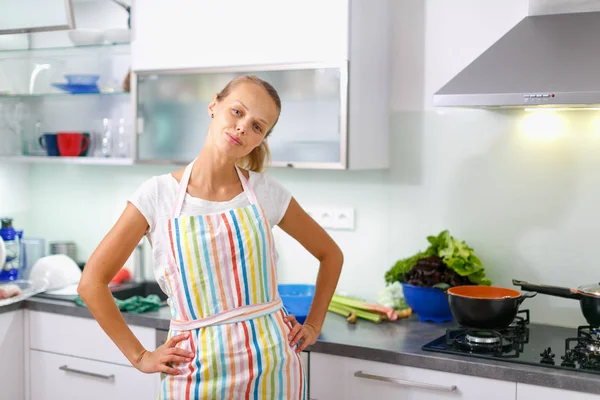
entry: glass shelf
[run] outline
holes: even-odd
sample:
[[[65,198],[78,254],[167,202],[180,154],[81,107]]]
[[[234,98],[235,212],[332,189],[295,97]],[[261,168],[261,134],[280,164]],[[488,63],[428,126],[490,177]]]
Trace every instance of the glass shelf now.
[[[85,45],[76,46],[74,45],[68,46],[46,47],[32,48],[14,49],[0,50],[0,56],[9,56],[16,55],[19,53],[30,53],[28,54],[51,52],[78,52],[93,51],[106,50],[115,51],[121,50],[129,52],[130,43],[113,43],[109,44]]]
[[[7,99],[30,98],[44,98],[77,97],[112,96],[129,95],[130,92],[117,91],[113,92],[87,93],[77,93],[75,94],[66,92],[62,93],[59,92],[55,93],[44,93],[24,94],[4,95],[0,93],[0,99]]]
[[[5,162],[38,163],[72,164],[87,165],[133,165],[134,163],[133,158],[113,158],[91,157],[61,157],[39,156],[0,156],[0,162]]]

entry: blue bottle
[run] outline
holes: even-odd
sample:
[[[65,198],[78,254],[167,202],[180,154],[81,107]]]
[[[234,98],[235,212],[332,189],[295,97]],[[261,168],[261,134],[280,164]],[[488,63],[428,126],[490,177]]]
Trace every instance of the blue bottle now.
[[[21,264],[20,260],[21,250],[20,241],[17,232],[13,227],[11,218],[3,218],[1,220],[0,237],[4,240],[6,251],[6,260],[3,266],[0,266],[0,281],[10,281],[17,280]]]

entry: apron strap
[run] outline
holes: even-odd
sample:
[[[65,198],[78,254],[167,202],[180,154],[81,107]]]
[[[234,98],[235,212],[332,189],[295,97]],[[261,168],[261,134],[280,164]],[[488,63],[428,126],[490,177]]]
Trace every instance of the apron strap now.
[[[196,160],[195,158],[186,168],[182,177],[179,183],[178,190],[173,209],[173,213],[172,218],[176,218],[180,215],[183,205],[189,181],[193,167],[193,165]],[[239,168],[235,166],[237,172],[242,185],[244,191],[248,197],[251,204],[254,205],[258,204],[257,198],[254,192],[250,186],[248,181]]]
[[[181,212],[183,206],[185,195],[187,191],[187,188],[191,174],[194,162],[197,160],[195,158],[186,168],[182,177],[180,181],[176,198],[174,206],[174,209],[172,218],[177,218]]]
[[[248,181],[236,164],[236,170],[240,179],[243,188],[248,197],[251,204],[254,205],[258,204],[258,202],[256,196],[254,192],[250,186]]]

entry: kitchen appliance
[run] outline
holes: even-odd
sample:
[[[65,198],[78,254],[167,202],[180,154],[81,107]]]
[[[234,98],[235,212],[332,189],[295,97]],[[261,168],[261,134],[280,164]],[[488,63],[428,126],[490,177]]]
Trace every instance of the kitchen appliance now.
[[[496,330],[467,328],[459,326],[446,329],[446,334],[426,344],[421,348],[425,351],[436,352],[522,364],[594,374],[600,375],[600,327],[588,326],[580,326],[576,328],[572,328],[530,323],[530,311],[525,309],[519,311],[510,325],[505,329]]]
[[[580,286],[576,289],[544,285],[534,284],[518,280],[513,280],[513,285],[520,286],[524,289],[544,294],[571,299],[579,300],[583,315],[588,323],[595,326],[600,326],[600,284],[593,284]]]
[[[573,13],[538,15],[529,15],[523,19],[448,82],[434,94],[434,105],[454,107],[508,107],[512,108],[551,107],[597,107],[600,103],[600,82],[597,78],[597,72],[600,68],[600,55],[596,38],[600,37],[600,12]]]
[[[49,244],[50,250],[50,255],[62,254],[66,255],[72,259],[77,261],[77,250],[75,242],[65,241],[67,242],[52,242]]]
[[[10,281],[17,280],[21,264],[21,247],[20,240],[23,232],[15,230],[12,224],[12,218],[1,218],[0,238],[3,240],[5,261],[0,266],[0,281]]]

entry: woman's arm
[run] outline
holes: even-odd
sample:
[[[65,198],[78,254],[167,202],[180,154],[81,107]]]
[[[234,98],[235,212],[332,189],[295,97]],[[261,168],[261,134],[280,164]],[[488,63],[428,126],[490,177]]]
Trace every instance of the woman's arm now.
[[[185,359],[192,356],[189,352],[174,347],[176,343],[186,338],[185,334],[173,338],[154,352],[148,352],[135,336],[126,323],[118,308],[108,287],[110,281],[125,263],[145,233],[148,227],[147,221],[135,206],[128,203],[123,213],[93,253],[84,268],[78,287],[78,292],[101,327],[130,362],[134,366],[143,372],[156,372],[177,373],[178,371],[166,364],[173,361],[189,361]]]
[[[306,346],[314,343],[320,332],[331,300],[337,286],[343,263],[343,254],[338,246],[322,227],[313,220],[300,206],[293,197],[285,214],[278,226],[296,240],[320,262],[313,302],[304,325],[312,327],[314,331],[314,337],[305,338],[299,337],[300,325],[295,325],[291,333],[292,339],[290,344],[295,345],[299,339],[303,339],[303,344],[297,351],[303,350]]]

